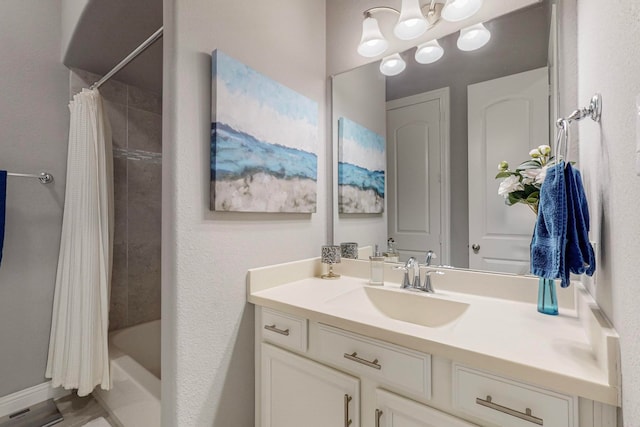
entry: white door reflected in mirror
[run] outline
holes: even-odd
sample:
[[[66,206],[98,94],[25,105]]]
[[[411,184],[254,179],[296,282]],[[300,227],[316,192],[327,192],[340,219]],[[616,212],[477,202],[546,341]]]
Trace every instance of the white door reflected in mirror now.
[[[468,163],[469,189],[469,240],[474,243],[469,249],[469,267],[473,269],[525,274],[529,272],[529,246],[535,222],[535,216],[526,205],[505,206],[503,197],[498,195],[496,175],[498,164],[504,160],[515,166],[526,159],[530,150],[548,141],[549,121],[548,68],[538,69],[468,86],[468,139],[469,159],[479,159]]]

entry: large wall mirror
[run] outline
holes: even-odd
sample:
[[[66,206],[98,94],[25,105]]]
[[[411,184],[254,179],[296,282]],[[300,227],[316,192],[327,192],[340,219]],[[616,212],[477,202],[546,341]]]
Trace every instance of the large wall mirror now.
[[[368,64],[332,77],[332,112],[334,165],[348,157],[338,122],[347,120],[386,138],[386,167],[384,193],[384,213],[347,212],[340,206],[346,193],[338,192],[338,168],[333,172],[334,195],[333,222],[334,242],[358,242],[361,246],[378,245],[385,251],[388,237],[395,240],[402,261],[413,255],[422,262],[426,251],[433,250],[439,255],[439,263],[456,267],[524,274],[529,272],[529,245],[536,216],[524,205],[507,206],[497,192],[500,181],[495,179],[498,165],[502,159],[515,166],[526,160],[530,149],[545,144],[551,145],[558,100],[557,75],[557,29],[554,0],[546,0],[493,19],[484,24],[491,34],[489,43],[475,51],[461,51],[457,46],[458,32],[439,38],[444,54],[438,61],[430,64],[418,64],[414,58],[414,49],[401,53],[407,68],[398,75],[387,77],[380,73],[379,62]]]

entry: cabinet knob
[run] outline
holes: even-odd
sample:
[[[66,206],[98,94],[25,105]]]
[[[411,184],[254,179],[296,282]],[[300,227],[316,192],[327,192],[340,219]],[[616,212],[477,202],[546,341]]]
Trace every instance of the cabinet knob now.
[[[473,252],[477,254],[478,252],[479,254],[480,249],[480,245],[478,244],[473,244],[471,248],[472,248]]]

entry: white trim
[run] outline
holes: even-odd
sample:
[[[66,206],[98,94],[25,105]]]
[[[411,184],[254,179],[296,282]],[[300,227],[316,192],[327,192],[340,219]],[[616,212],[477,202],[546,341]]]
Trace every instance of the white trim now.
[[[441,180],[440,184],[441,188],[441,213],[441,254],[437,254],[439,257],[438,264],[447,265],[451,264],[451,235],[450,226],[451,222],[450,211],[451,196],[450,191],[450,94],[450,88],[446,87],[386,102],[386,111],[426,102],[437,99],[440,103],[441,119],[440,123],[441,125]]]
[[[53,388],[50,381],[13,393],[0,398],[0,418],[31,406],[45,401],[49,399],[57,399],[71,393],[71,391],[60,388]]]

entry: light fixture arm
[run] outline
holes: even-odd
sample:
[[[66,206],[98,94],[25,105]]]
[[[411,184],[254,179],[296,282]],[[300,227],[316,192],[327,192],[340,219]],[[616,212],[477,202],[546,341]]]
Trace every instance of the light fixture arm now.
[[[436,23],[440,18],[440,12],[445,5],[441,3],[436,3],[436,0],[431,0],[431,3],[422,6],[422,13],[427,20],[432,25]],[[392,7],[386,6],[374,6],[376,7],[371,7],[363,12],[362,13],[365,18],[371,18],[372,14],[379,12],[392,12],[396,14],[396,15],[400,15],[400,11]]]
[[[441,12],[444,7],[444,3],[436,3],[436,0],[432,0],[426,13],[424,13],[425,17],[431,26],[435,25],[439,21],[441,17]],[[423,12],[426,6],[422,8]]]
[[[437,3],[436,0],[431,0],[431,2],[421,8],[425,17],[431,26],[440,20],[441,14],[444,4],[442,3]],[[364,18],[372,17],[372,14],[379,12],[392,12],[400,16],[400,11],[394,8],[385,6],[378,6],[367,9],[363,12]]]
[[[385,6],[380,6],[376,7],[373,7],[368,9],[363,12],[364,17],[367,18],[372,17],[372,14],[375,13],[384,11],[397,13],[395,14],[400,15],[400,11],[394,8]]]

